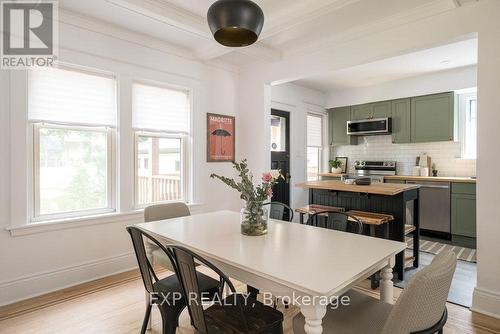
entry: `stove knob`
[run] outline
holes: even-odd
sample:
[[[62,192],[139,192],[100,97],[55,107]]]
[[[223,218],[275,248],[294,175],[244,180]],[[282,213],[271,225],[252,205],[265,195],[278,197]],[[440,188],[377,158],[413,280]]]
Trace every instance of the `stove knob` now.
[[[366,162],[365,164],[365,161],[361,161],[360,165],[361,163],[361,166],[365,166]]]
[[[360,162],[359,161],[355,161],[354,164],[355,166],[359,166]]]

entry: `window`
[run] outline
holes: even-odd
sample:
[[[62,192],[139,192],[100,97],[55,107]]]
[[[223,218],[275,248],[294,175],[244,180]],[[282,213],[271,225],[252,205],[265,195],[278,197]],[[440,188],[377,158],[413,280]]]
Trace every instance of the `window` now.
[[[270,142],[271,151],[276,152],[286,152],[287,148],[286,147],[286,118],[281,116],[271,115],[271,144]]]
[[[31,220],[36,221],[88,215],[114,211],[113,170],[113,139],[116,123],[116,98],[115,79],[110,76],[62,68],[30,70],[28,76],[28,117],[33,135],[33,200]]]
[[[316,180],[320,171],[322,151],[322,116],[309,114],[307,116],[307,150],[306,154],[307,158],[307,181]]]
[[[459,119],[460,125],[459,125],[462,148],[462,159],[476,159],[477,153],[477,96],[475,92],[459,95]]]
[[[190,107],[188,91],[135,83],[133,87],[133,126],[136,133],[136,185],[135,198],[136,206],[141,207],[151,203],[170,201],[188,201],[187,190],[187,174],[188,169],[187,158],[187,143],[189,136],[189,121]]]

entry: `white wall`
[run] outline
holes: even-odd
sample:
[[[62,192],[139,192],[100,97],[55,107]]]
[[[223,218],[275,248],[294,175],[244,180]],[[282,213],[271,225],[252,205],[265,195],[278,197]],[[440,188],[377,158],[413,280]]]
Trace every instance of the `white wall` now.
[[[340,90],[334,90],[327,92],[327,108],[339,107],[400,98],[416,96],[458,90],[477,86],[477,66],[473,65],[449,70],[442,71],[391,81],[377,85]]]
[[[307,191],[296,187],[294,185],[306,179],[306,129],[307,113],[325,114],[324,106],[325,102],[325,94],[319,91],[303,87],[293,84],[284,84],[271,86],[271,108],[290,112],[290,172],[291,176],[290,185],[290,203],[292,208],[296,208],[307,204],[308,197]],[[326,163],[328,156],[328,150],[324,150],[324,155],[323,162]],[[324,131],[325,145],[327,142],[327,132]],[[323,123],[325,128],[327,124],[326,114]]]
[[[20,217],[18,209],[26,206],[22,197],[20,201],[16,194],[23,194],[23,182],[14,181],[22,174],[26,175],[26,136],[15,134],[19,140],[11,144],[11,120],[23,116],[24,108],[9,108],[9,102],[17,106],[23,106],[22,93],[13,92],[13,101],[9,101],[9,86],[10,74],[6,71],[0,71],[1,76],[0,119],[0,229],[0,305],[28,297],[129,269],[136,266],[129,238],[124,226],[142,221],[142,213],[129,213],[98,221],[90,221],[84,226],[76,228],[70,224],[61,225],[64,229],[13,237],[5,228],[26,221],[12,221],[11,216]],[[131,98],[130,91],[132,80],[139,79],[169,83],[192,88],[194,96],[192,167],[193,201],[199,205],[192,209],[196,212],[221,209],[238,209],[240,205],[238,196],[219,182],[208,178],[211,172],[233,175],[230,163],[206,163],[206,112],[235,115],[237,75],[224,69],[160,51],[67,24],[60,24],[60,46],[59,60],[65,62],[113,72],[117,75],[119,86],[120,130],[119,142],[120,150],[119,160],[120,172],[119,207],[122,212],[130,212],[133,208],[133,138],[131,131]],[[18,78],[22,73],[12,71],[12,78]]]
[[[306,54],[289,56],[280,61],[247,67],[240,75],[241,79],[238,89],[240,97],[247,93],[247,97],[238,99],[237,115],[249,122],[247,128],[241,128],[239,132],[241,142],[247,144],[253,142],[254,146],[242,145],[239,149],[252,163],[251,168],[262,170],[268,165],[269,142],[264,138],[256,138],[255,133],[266,133],[266,125],[263,120],[269,109],[270,98],[266,88],[272,82],[285,82],[313,76],[378,60],[450,43],[459,40],[468,39],[478,33],[478,109],[482,111],[478,119],[477,201],[478,241],[478,281],[474,296],[473,309],[500,318],[500,244],[498,240],[500,236],[500,213],[498,205],[500,201],[500,174],[492,166],[500,165],[500,157],[497,153],[500,140],[500,100],[497,95],[500,90],[500,20],[500,0],[483,0],[476,3],[424,19],[418,19],[391,29],[365,31],[365,35],[356,39],[341,41],[317,51]]]

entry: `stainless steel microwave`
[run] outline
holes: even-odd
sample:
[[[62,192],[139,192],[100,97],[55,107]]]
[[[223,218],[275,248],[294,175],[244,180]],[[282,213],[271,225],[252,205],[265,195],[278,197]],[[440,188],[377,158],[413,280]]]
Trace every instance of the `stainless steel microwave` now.
[[[375,135],[390,134],[392,130],[392,118],[379,118],[375,119],[370,119],[354,121],[347,121],[347,135]]]

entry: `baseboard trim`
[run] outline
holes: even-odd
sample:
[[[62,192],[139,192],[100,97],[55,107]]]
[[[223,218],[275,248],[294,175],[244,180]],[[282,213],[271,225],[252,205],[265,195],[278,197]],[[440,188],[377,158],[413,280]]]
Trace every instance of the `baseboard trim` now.
[[[0,282],[0,306],[11,304],[16,302],[35,297],[48,293],[108,276],[131,270],[137,268],[135,256],[133,252],[128,252],[117,255],[86,262],[76,265],[65,267],[50,271],[22,277],[7,281]]]
[[[500,294],[492,291],[476,287],[473,294],[473,302],[470,310],[479,313],[484,314],[488,316],[500,319]]]

